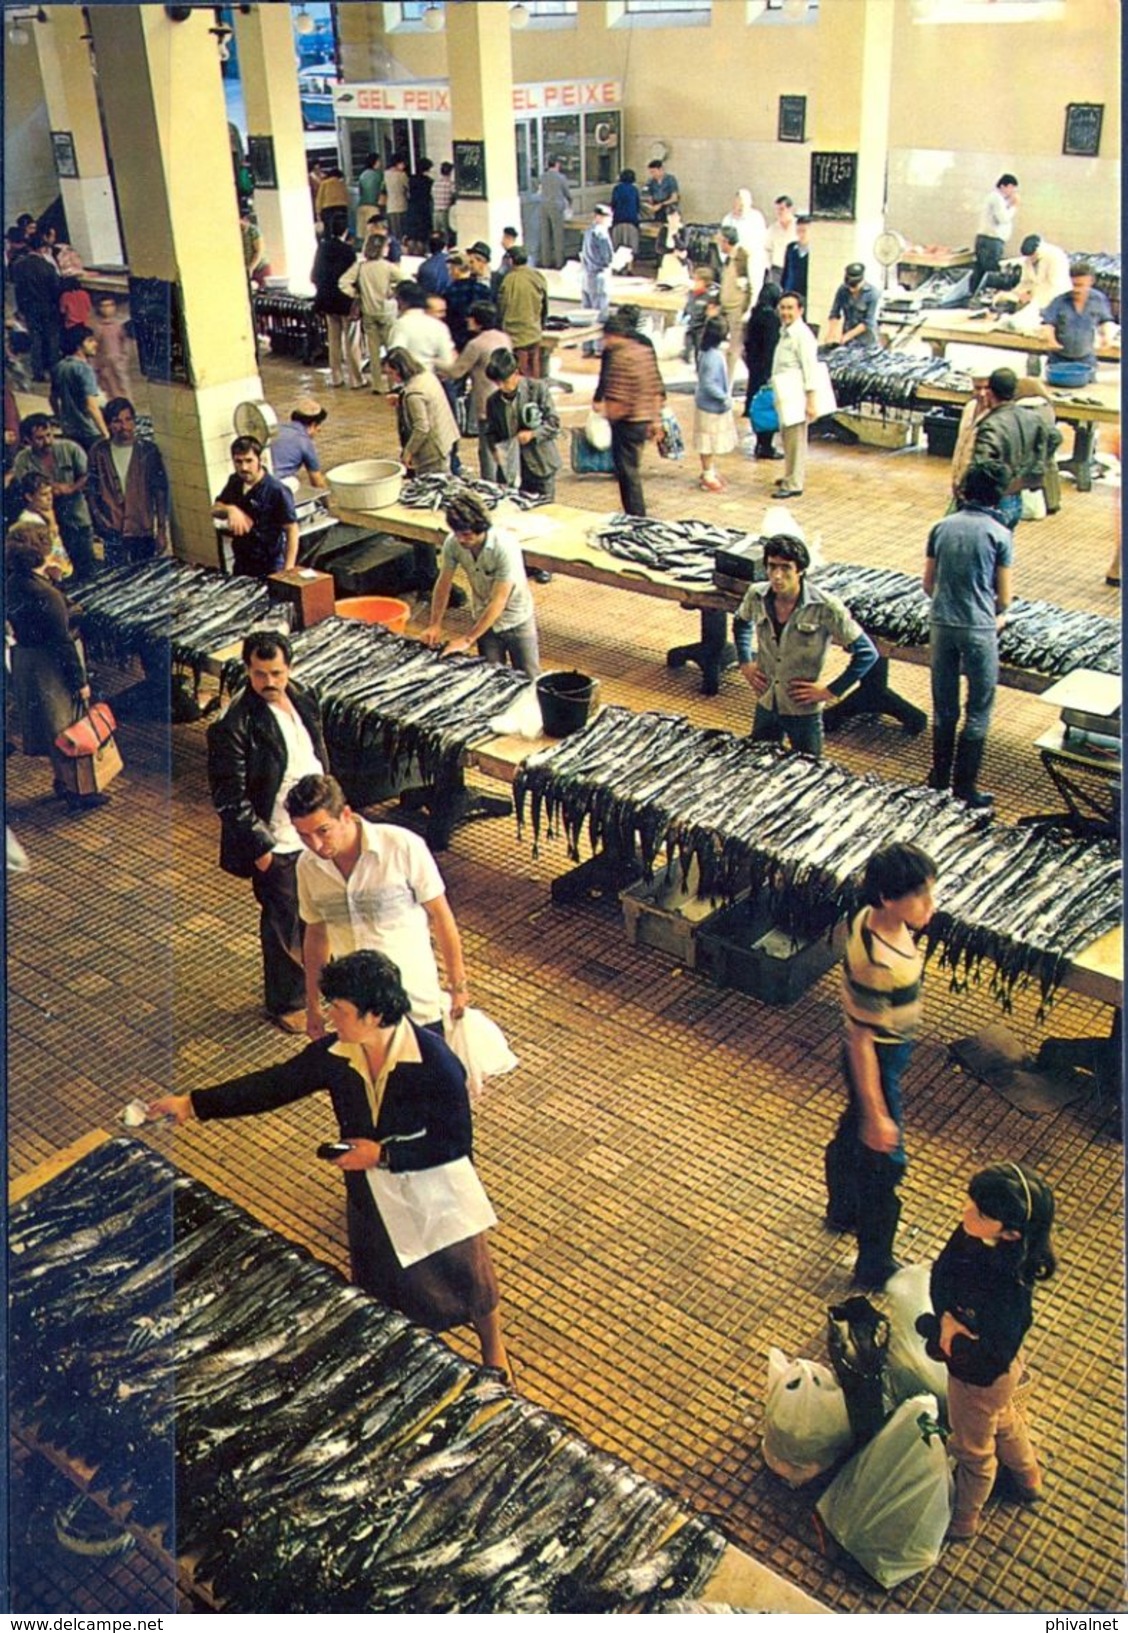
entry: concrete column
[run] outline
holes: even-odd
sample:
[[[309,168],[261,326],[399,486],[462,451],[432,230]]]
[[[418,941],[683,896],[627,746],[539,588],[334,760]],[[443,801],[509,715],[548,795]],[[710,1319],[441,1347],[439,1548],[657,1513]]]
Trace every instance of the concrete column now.
[[[459,199],[457,210],[459,243],[464,244],[480,239],[493,246],[498,243],[503,225],[520,221],[512,99],[513,85],[509,9],[504,3],[446,6],[446,18],[453,140],[484,140],[487,200]]]
[[[173,536],[177,555],[211,564],[217,561],[216,535],[210,517],[210,503],[229,475],[233,408],[242,400],[261,397],[220,70],[211,9],[195,10],[186,22],[172,23],[162,5],[103,5],[89,7],[100,77],[108,141],[132,277],[163,280],[177,289],[189,362],[189,383],[149,380],[149,399],[157,437],[168,467],[173,499]]]
[[[98,106],[97,95],[82,7],[57,5],[47,9],[48,22],[28,24],[38,58],[51,131],[70,133],[78,172],[77,178],[59,177],[59,186],[66,215],[69,239],[86,265],[122,265],[124,259]]]
[[[814,97],[813,151],[845,151],[858,153],[858,178],[855,221],[816,221],[812,224],[808,313],[823,327],[846,263],[858,260],[866,265],[868,280],[882,287],[885,275],[872,256],[873,243],[884,227],[895,0],[851,0],[848,5],[825,4],[820,7],[817,27],[817,73]]]
[[[312,294],[309,276],[316,250],[297,78],[297,65],[289,6],[256,5],[247,15],[234,8],[234,23],[249,135],[272,137],[277,188],[255,187],[254,207],[273,275],[288,277],[291,293]]]

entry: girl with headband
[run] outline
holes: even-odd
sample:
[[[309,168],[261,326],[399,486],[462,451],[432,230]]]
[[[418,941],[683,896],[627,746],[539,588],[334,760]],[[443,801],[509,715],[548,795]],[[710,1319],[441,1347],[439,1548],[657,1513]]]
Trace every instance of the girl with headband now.
[[[1041,1496],[1042,1476],[1016,1392],[1024,1370],[1020,1347],[1032,1321],[1032,1287],[1054,1275],[1056,1261],[1051,1241],[1055,1202],[1049,1186],[1033,1171],[1009,1161],[986,1168],[972,1178],[962,1220],[933,1266],[930,1288],[934,1314],[921,1316],[916,1325],[928,1342],[928,1353],[948,1366],[949,1449],[956,1461],[955,1505],[948,1535],[951,1540],[975,1537],[983,1507],[992,1490],[1000,1461],[1009,1472],[1012,1497],[1023,1503],[1035,1503]]]

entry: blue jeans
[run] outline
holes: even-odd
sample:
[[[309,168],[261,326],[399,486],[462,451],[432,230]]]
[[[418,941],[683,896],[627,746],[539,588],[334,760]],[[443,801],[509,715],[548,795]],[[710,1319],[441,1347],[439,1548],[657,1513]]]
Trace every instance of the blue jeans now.
[[[534,678],[540,674],[538,635],[534,617],[530,617],[525,623],[503,632],[489,630],[477,638],[478,655],[501,666],[508,659],[511,665]]]
[[[821,711],[806,715],[784,715],[757,702],[755,709],[750,740],[755,743],[763,742],[780,743],[785,737],[793,750],[818,758],[822,756],[824,736]]]
[[[995,629],[932,624],[930,631],[931,686],[935,726],[955,730],[960,714],[960,672],[967,677],[967,697],[964,736],[971,740],[987,738],[999,672],[997,633]]]

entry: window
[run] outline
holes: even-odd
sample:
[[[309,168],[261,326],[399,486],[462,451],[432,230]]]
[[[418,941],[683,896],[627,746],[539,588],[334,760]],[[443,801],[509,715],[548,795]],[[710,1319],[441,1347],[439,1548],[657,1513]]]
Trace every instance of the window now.
[[[802,19],[818,9],[819,0],[766,0],[766,10],[771,13],[777,13],[786,18],[797,21]]]
[[[521,0],[532,20],[551,18],[573,17],[577,15],[578,7],[577,0]]]
[[[707,20],[711,12],[711,0],[624,0],[623,14],[628,17],[644,17],[671,14],[692,14],[703,15]]]
[[[1034,23],[1059,20],[1065,15],[1065,0],[912,0],[913,22],[927,24]]]
[[[398,22],[402,24],[421,23],[425,12],[431,8],[436,0],[401,0],[395,9],[399,12]]]

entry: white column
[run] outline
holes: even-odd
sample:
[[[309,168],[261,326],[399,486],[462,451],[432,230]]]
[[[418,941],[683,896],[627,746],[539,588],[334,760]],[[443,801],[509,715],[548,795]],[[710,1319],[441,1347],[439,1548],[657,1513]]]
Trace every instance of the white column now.
[[[50,130],[70,136],[78,176],[58,177],[70,242],[87,265],[121,265],[125,259],[119,233],[88,43],[82,36],[87,32],[81,7],[51,6],[47,12],[48,22],[29,24],[45,92]]]
[[[234,20],[249,135],[272,137],[277,187],[255,186],[254,207],[273,275],[288,277],[291,293],[312,294],[309,276],[316,249],[297,77],[297,67],[289,5],[258,4],[245,14],[235,7]]]

